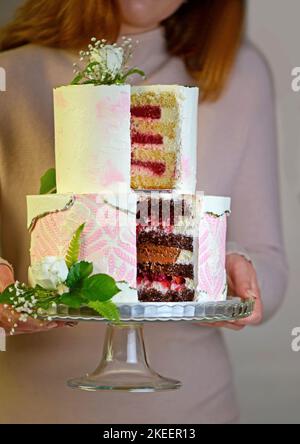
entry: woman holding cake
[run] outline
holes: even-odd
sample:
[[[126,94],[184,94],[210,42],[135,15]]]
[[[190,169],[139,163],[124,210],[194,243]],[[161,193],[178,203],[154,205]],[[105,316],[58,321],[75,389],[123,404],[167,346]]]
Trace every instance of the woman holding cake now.
[[[70,73],[79,49],[84,48],[92,35],[115,42],[122,35],[130,35],[140,42],[135,52],[133,64],[142,67],[147,74],[147,84],[178,84],[200,86],[198,150],[198,189],[210,194],[232,196],[232,214],[229,225],[226,268],[231,292],[242,298],[256,298],[255,312],[249,319],[218,325],[237,330],[269,318],[279,306],[283,297],[286,280],[286,267],[280,223],[277,169],[276,134],[272,89],[268,70],[263,60],[251,46],[243,41],[245,2],[241,0],[187,0],[167,0],[153,4],[152,0],[120,0],[110,1],[88,0],[83,3],[72,0],[61,1],[28,0],[20,10],[15,20],[4,29],[0,36],[0,65],[6,69],[9,89],[1,96],[0,123],[1,236],[0,291],[15,279],[26,281],[29,236],[26,231],[25,196],[35,193],[41,174],[54,163],[53,141],[52,88],[70,82]],[[85,360],[93,364],[93,351],[98,340],[98,326],[81,325],[74,329],[55,329],[61,325],[32,320],[15,332],[20,334],[10,339],[7,353],[0,356],[1,422],[144,423],[234,423],[238,416],[231,379],[231,371],[220,328],[204,328],[195,324],[148,325],[147,336],[156,369],[183,380],[183,389],[177,392],[134,396],[129,394],[103,393],[96,397],[88,397],[85,393],[68,391],[64,385],[65,375],[82,372]],[[9,328],[8,313],[3,305],[0,310],[0,327]],[[13,391],[12,380],[25,380],[25,384],[17,393]],[[24,335],[20,333],[50,330],[48,334]]]

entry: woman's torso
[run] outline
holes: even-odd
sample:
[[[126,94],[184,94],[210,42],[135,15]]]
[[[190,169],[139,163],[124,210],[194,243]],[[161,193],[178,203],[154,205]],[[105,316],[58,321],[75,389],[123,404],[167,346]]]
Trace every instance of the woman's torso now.
[[[151,423],[226,422],[235,420],[237,412],[232,389],[230,367],[221,335],[215,330],[184,323],[168,324],[156,324],[146,326],[146,337],[154,368],[161,373],[182,380],[185,386],[177,392],[150,394],[83,393],[67,389],[65,383],[67,378],[78,375],[96,366],[105,326],[83,324],[73,329],[61,329],[47,333],[9,338],[8,351],[0,355],[0,422],[46,422]],[[45,170],[54,165],[54,142],[52,88],[61,84],[68,84],[72,75],[72,64],[77,56],[57,50],[29,46],[1,55],[0,64],[6,67],[8,81],[1,112],[0,133],[2,245],[2,256],[14,264],[18,280],[26,280],[29,257],[29,237],[26,228],[26,194],[37,194],[41,175]],[[240,149],[245,137],[246,107],[238,109],[241,124],[236,128],[233,116],[237,111],[230,89],[216,104],[203,104],[199,108],[198,189],[210,194],[230,195],[238,166]],[[186,85],[193,83],[180,60],[168,57],[164,49],[163,39],[160,29],[142,36],[135,63],[149,73],[147,83],[177,83]],[[237,89],[240,76],[236,72],[234,82]]]

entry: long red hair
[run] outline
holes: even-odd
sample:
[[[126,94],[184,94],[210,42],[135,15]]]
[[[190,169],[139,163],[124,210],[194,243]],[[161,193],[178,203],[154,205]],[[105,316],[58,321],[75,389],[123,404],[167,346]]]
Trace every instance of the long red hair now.
[[[223,90],[242,38],[243,33],[246,5],[244,0],[188,0],[170,17],[163,22],[168,50],[171,54],[182,58],[190,74],[197,82],[202,91],[203,100],[216,100]],[[29,43],[65,49],[80,49],[86,46],[92,36],[99,38],[104,38],[112,42],[118,38],[120,27],[120,16],[116,0],[28,0],[17,11],[14,20],[0,31],[0,51],[12,49]]]

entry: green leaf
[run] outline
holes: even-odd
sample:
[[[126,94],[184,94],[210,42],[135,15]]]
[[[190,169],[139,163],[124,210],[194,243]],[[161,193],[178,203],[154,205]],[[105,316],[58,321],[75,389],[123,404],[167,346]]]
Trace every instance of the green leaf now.
[[[86,85],[92,84],[97,85],[97,81],[95,80],[88,80],[86,81],[85,81],[81,84]]]
[[[16,297],[16,293],[15,284],[12,284],[6,288],[0,295],[0,304],[11,304],[12,302],[12,298],[14,298]]]
[[[123,82],[130,76],[134,74],[137,74],[143,77],[145,77],[145,75],[144,71],[141,70],[137,68],[133,68],[129,70],[123,75],[122,80]]]
[[[80,249],[80,240],[82,232],[85,226],[85,224],[81,224],[78,228],[74,234],[70,243],[68,249],[65,260],[68,267],[70,269],[78,260]]]
[[[118,288],[114,279],[108,275],[104,274],[97,274],[90,277],[83,282],[82,291],[87,300],[92,301],[102,301],[102,302],[110,300],[113,296],[120,292],[120,289]]]
[[[99,64],[99,62],[93,61],[95,62],[90,62],[86,67],[84,71],[87,72],[92,71],[94,66],[100,65]]]
[[[47,170],[40,180],[40,187],[39,194],[52,194],[56,193],[56,172],[55,168],[49,168],[51,169]]]
[[[120,321],[120,315],[119,310],[116,305],[112,302],[111,301],[105,302],[96,301],[88,302],[88,306],[94,310],[106,319],[118,322]]]
[[[91,275],[93,271],[93,264],[88,262],[82,261],[78,262],[71,266],[68,275],[66,282],[66,284],[69,288],[73,288],[80,285],[84,279]]]
[[[84,77],[82,73],[78,73],[80,74],[76,75],[74,79],[72,80],[71,85],[75,85],[79,84],[79,83],[83,78]]]
[[[80,289],[76,289],[74,290],[73,290],[68,293],[64,293],[59,299],[59,303],[65,304],[66,305],[72,308],[79,308],[83,305],[86,305],[86,300],[82,294]]]
[[[40,286],[41,285],[36,285],[35,288],[31,289],[31,292],[34,293],[36,297],[40,299],[45,298],[52,298],[56,296],[57,295],[57,291],[56,290],[52,290],[46,289]]]

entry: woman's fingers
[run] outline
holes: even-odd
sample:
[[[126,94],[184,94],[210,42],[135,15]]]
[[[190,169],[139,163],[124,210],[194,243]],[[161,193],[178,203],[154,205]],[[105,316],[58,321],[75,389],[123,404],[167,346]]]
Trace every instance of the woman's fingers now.
[[[255,303],[253,312],[249,317],[235,321],[225,322],[203,323],[197,323],[198,325],[206,327],[222,327],[237,331],[242,330],[245,326],[258,324],[262,321],[263,313],[263,309],[259,286],[257,280],[256,272],[251,262],[250,262],[242,256],[237,254],[229,254],[226,259],[226,269],[228,277],[229,294],[240,297],[242,299],[254,299]]]
[[[242,325],[236,325],[235,321],[233,322],[222,321],[218,322],[195,322],[198,326],[205,327],[222,328],[226,328],[237,331],[243,330],[242,329],[246,326]]]
[[[255,303],[253,312],[249,317],[235,321],[235,325],[238,326],[255,325],[261,323],[263,316],[263,309],[260,292],[259,285],[258,285],[256,272],[252,264],[242,256],[234,254],[227,256],[226,262],[226,266],[228,277],[228,283],[231,294],[235,295],[243,299],[254,299]]]
[[[32,318],[30,317],[27,318],[26,322],[20,321],[20,315],[12,310],[11,307],[4,305],[0,305],[0,327],[4,328],[7,334],[19,334],[32,333],[44,331],[48,331],[54,328],[62,327],[67,325],[63,322],[50,321],[50,322]]]
[[[236,325],[242,326],[251,325],[257,325],[261,323],[263,316],[263,308],[262,301],[260,295],[258,297],[256,292],[251,295],[254,300],[254,308],[253,312],[249,317],[236,321]]]
[[[12,270],[6,265],[2,264],[0,266],[0,293],[4,291],[6,287],[10,285],[14,282],[14,278]]]
[[[252,281],[253,277],[252,275],[252,271],[256,272],[255,271],[251,263],[242,256],[236,254],[232,254],[227,256],[226,261],[226,267],[228,279],[228,283],[230,294],[237,295],[242,298],[246,299],[249,298],[249,294],[253,289]]]

